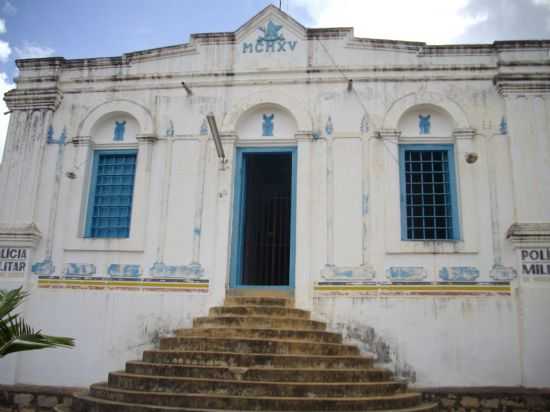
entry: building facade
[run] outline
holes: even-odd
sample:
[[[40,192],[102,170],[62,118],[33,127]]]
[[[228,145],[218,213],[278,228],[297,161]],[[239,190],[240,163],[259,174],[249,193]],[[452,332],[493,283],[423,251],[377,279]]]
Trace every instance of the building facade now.
[[[76,349],[19,354],[0,361],[1,382],[83,386],[99,380],[177,327],[190,326],[193,318],[222,302],[226,294],[254,290],[275,290],[292,295],[298,307],[304,307],[399,374],[419,386],[550,385],[550,184],[550,41],[515,41],[476,45],[429,46],[423,43],[356,38],[351,28],[308,29],[275,7],[269,6],[233,33],[193,34],[189,43],[106,58],[76,59],[52,58],[19,60],[17,86],[4,97],[12,114],[0,173],[0,288],[24,286],[32,292],[23,310],[29,322],[52,334],[76,337]]]

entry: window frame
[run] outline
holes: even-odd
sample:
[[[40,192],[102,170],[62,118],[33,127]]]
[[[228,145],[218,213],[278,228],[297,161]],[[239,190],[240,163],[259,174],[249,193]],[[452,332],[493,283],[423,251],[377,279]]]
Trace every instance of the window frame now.
[[[129,239],[131,234],[132,220],[132,215],[134,210],[135,188],[135,184],[137,175],[138,161],[138,149],[97,149],[93,151],[91,169],[91,176],[88,192],[88,198],[84,231],[84,238],[91,239]],[[128,232],[128,236],[122,237],[98,237],[92,236],[92,229],[93,209],[95,206],[95,195],[97,184],[97,173],[99,165],[99,159],[101,155],[135,155],[135,166],[133,180],[131,203],[131,208],[129,217]]]
[[[461,240],[460,231],[458,207],[458,196],[456,178],[456,170],[454,152],[454,144],[399,144],[399,174],[400,196],[401,230],[401,240],[409,242],[455,242]],[[419,152],[430,151],[447,151],[449,187],[449,194],[451,207],[452,231],[452,237],[443,239],[414,239],[408,238],[406,192],[405,155],[405,151],[415,151]]]

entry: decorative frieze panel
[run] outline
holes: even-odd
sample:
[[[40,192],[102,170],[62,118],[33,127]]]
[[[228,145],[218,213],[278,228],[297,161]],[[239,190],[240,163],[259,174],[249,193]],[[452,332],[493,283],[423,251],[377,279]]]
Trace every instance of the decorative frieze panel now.
[[[439,271],[439,277],[442,281],[453,282],[472,282],[476,280],[480,275],[479,271],[476,267],[466,266],[453,266],[449,267],[442,267]]]
[[[324,282],[337,283],[354,283],[371,282],[375,275],[375,269],[369,265],[363,265],[354,267],[332,266],[326,265],[321,272],[321,277]]]
[[[386,276],[390,281],[395,282],[413,282],[422,281],[426,279],[427,275],[425,268],[420,266],[393,266],[386,269]]]
[[[167,265],[162,262],[155,262],[150,269],[150,276],[157,277],[155,276],[164,277],[177,277],[193,279],[200,278],[204,278],[204,270],[200,264],[196,263],[194,264],[192,263],[188,265]]]
[[[110,264],[107,270],[107,274],[111,277],[126,277],[135,278],[140,277],[142,273],[141,266],[136,264]]]
[[[64,275],[67,277],[79,276],[85,277],[92,276],[96,274],[96,267],[94,264],[82,263],[67,263],[65,267]]]

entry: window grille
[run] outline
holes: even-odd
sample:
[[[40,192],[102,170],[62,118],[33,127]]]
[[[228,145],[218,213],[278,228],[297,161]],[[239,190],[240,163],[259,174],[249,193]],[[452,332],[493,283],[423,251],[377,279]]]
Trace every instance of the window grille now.
[[[458,240],[456,194],[454,176],[454,166],[452,145],[400,145],[400,152],[402,226],[402,239],[407,240]]]
[[[96,151],[94,155],[94,161],[86,231],[86,237],[97,238],[129,238],[136,162],[136,151]]]

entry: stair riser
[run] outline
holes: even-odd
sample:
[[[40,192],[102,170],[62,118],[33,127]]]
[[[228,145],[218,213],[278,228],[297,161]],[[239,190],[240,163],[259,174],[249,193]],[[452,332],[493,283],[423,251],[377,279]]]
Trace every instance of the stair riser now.
[[[214,381],[204,381],[184,378],[176,379],[152,377],[143,377],[135,375],[119,375],[113,372],[109,377],[109,386],[116,388],[137,391],[188,393],[259,397],[264,396],[287,397],[344,397],[379,396],[390,395],[405,389],[404,385],[396,382],[389,383],[343,384],[324,385],[320,384],[305,384],[248,382]]]
[[[76,396],[73,400],[71,408],[71,412],[163,412],[167,410],[161,407],[155,408],[149,408],[138,405],[126,406],[126,407],[114,404],[104,404],[87,399],[80,399]]]
[[[257,297],[229,297],[225,299],[224,305],[227,306],[248,306],[246,305],[261,306],[291,307],[290,300],[286,299],[279,298]]]
[[[155,364],[145,364],[127,363],[126,368],[126,372],[131,373],[145,375],[219,379],[236,380],[240,379],[245,380],[277,382],[309,382],[313,383],[340,382],[365,382],[386,381],[391,379],[391,372],[384,370],[335,370],[329,371],[325,370],[289,369],[291,370],[277,369],[257,369],[214,367],[191,367],[177,365]]]
[[[88,399],[81,399],[76,397],[73,402],[72,412],[173,412],[178,411],[185,412],[183,411],[194,412],[206,412],[193,409],[175,409],[167,407],[147,407],[140,405],[105,404]],[[409,409],[405,412],[433,412],[437,410],[437,405],[422,405],[413,409]],[[228,412],[240,412],[234,410]]]
[[[326,323],[303,319],[292,319],[288,318],[284,319],[270,318],[253,318],[244,316],[240,317],[228,317],[203,317],[195,318],[193,322],[193,327],[204,328],[219,328],[223,327],[228,328],[254,328],[277,329],[313,330],[320,331],[326,330]]]
[[[181,337],[193,336],[212,337],[225,337],[251,339],[282,339],[299,340],[322,343],[342,343],[342,336],[335,333],[320,331],[316,332],[312,331],[305,331],[270,329],[236,329],[220,328],[214,329],[196,328],[194,329],[185,329],[176,331],[176,336]]]
[[[376,409],[395,409],[416,406],[420,400],[420,395],[415,394],[396,398],[385,398],[377,397],[366,399],[341,398],[332,400],[328,399],[302,398],[281,398],[277,399],[271,398],[257,398],[212,396],[196,394],[191,396],[182,394],[139,393],[117,392],[92,386],[91,395],[98,398],[127,403],[148,404],[178,407],[185,407],[209,409],[256,410],[283,411],[360,411]]]
[[[310,319],[310,312],[293,308],[270,306],[222,306],[220,307],[214,307],[209,310],[209,316],[216,316],[230,315],[239,316],[259,316],[278,317],[302,319]]]
[[[160,338],[160,350],[210,351],[252,353],[291,354],[302,354],[330,356],[354,356],[359,354],[358,348],[353,346],[304,342],[294,342],[259,340],[238,340],[211,338]]]
[[[145,351],[143,357],[144,362],[189,365],[236,367],[263,367],[286,368],[298,368],[335,369],[339,368],[354,369],[358,369],[372,367],[373,359],[356,357],[329,358],[312,356],[287,356],[253,355],[245,354],[223,353],[186,353],[154,351]]]

